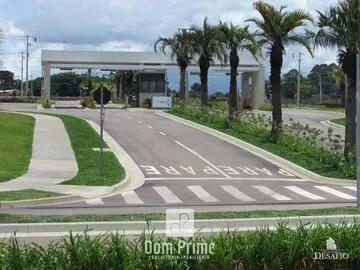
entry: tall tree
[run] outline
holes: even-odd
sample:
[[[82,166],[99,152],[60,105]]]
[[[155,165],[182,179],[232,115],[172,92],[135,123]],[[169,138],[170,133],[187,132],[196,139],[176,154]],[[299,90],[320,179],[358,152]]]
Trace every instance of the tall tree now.
[[[122,93],[123,91],[122,86],[122,82],[125,71],[119,70],[115,70],[117,71],[112,71],[110,74],[110,80],[115,84],[116,88],[116,98],[123,97]]]
[[[344,72],[348,78],[348,88],[346,100],[346,119],[344,155],[347,162],[352,161],[355,157],[356,129],[356,54],[360,52],[360,0],[344,0],[335,5],[330,7],[323,13],[318,11],[319,16],[318,17],[317,25],[320,29],[315,36],[315,45],[334,48],[338,49],[338,60]]]
[[[243,28],[239,26],[234,25],[231,23],[224,23],[220,21],[219,27],[221,32],[221,36],[222,40],[229,52],[229,59],[231,68],[230,81],[230,86],[229,113],[229,117],[231,120],[238,109],[237,79],[238,69],[240,59],[239,58],[238,51],[246,50],[255,56],[257,52],[257,47],[254,35],[249,31],[248,27]]]
[[[336,82],[333,76],[332,75],[333,70],[337,68],[336,64],[333,63],[329,65],[325,64],[323,64],[315,65],[311,70],[307,77],[307,78],[312,86],[318,88],[319,90],[320,84],[320,80],[321,78],[322,91],[323,95],[333,96],[337,96],[337,91]]]
[[[166,53],[167,49],[170,49],[172,58],[176,58],[177,63],[180,69],[180,86],[179,91],[181,99],[186,99],[188,96],[186,84],[186,70],[188,66],[193,58],[195,53],[194,50],[193,37],[193,33],[185,30],[175,34],[172,38],[164,38],[160,37],[156,42],[154,46],[155,51],[160,51]]]
[[[194,26],[191,27],[191,30],[194,34],[195,50],[199,57],[198,63],[200,68],[201,92],[201,103],[203,107],[207,106],[208,102],[208,71],[211,63],[214,63],[217,57],[220,61],[226,60],[226,52],[221,39],[221,35],[218,27],[209,24],[207,18],[205,18],[202,27]]]
[[[297,29],[306,27],[307,22],[314,22],[311,16],[303,10],[287,11],[285,6],[281,6],[278,10],[273,6],[262,1],[254,2],[254,7],[261,14],[261,19],[253,18],[246,21],[254,23],[258,29],[257,35],[259,38],[259,43],[263,46],[265,45],[270,56],[271,74],[270,79],[272,95],[272,111],[273,121],[272,130],[275,134],[280,127],[281,129],[282,121],[281,94],[281,71],[283,63],[283,56],[286,51],[285,47],[290,44],[299,44],[304,47],[312,54],[311,46],[309,41],[310,37],[306,34],[299,33],[295,32]]]

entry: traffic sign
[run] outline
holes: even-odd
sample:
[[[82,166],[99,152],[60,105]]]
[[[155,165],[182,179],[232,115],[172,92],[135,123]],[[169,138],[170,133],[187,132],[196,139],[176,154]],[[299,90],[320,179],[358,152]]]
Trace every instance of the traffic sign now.
[[[111,99],[111,93],[107,88],[103,87],[104,88],[98,88],[98,89],[94,91],[94,99],[98,105],[104,105],[108,103]],[[103,102],[101,102],[101,90],[103,90]]]

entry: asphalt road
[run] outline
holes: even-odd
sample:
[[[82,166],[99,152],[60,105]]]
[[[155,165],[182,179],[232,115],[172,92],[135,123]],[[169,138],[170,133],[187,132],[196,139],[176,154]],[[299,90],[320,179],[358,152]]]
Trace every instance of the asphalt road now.
[[[116,109],[108,109],[106,113],[105,129],[128,153],[142,170],[146,178],[145,184],[136,190],[125,194],[94,200],[48,207],[41,207],[10,209],[0,209],[4,212],[34,214],[60,214],[64,215],[85,214],[108,214],[153,212],[162,211],[167,208],[175,208],[180,207],[193,208],[197,211],[226,211],[274,209],[300,209],[355,205],[356,191],[354,187],[349,187],[306,181],[267,161],[209,134],[168,119],[149,111],[132,111]],[[99,110],[67,109],[58,109],[51,112],[73,115],[85,119],[89,119],[98,122],[99,116]],[[30,104],[18,105],[0,104],[0,109],[30,110],[38,111],[36,105]]]
[[[285,123],[289,123],[292,121],[299,122],[305,125],[309,125],[311,127],[319,129],[323,131],[325,136],[328,132],[329,128],[330,127],[325,125],[321,124],[321,122],[332,119],[344,118],[345,117],[344,113],[324,111],[317,110],[303,109],[289,109],[283,108],[282,112],[283,114],[283,120]],[[333,126],[332,125],[333,133],[341,136],[343,139],[345,135],[345,128],[341,128]],[[258,111],[258,112],[266,115],[271,116],[272,112],[262,111]]]

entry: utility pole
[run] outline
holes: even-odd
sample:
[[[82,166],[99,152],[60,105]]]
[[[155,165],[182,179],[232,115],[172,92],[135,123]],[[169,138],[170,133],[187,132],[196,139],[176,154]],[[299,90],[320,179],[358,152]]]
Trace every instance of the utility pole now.
[[[357,156],[357,207],[360,208],[360,125],[359,122],[356,126],[356,136]],[[356,109],[357,119],[360,119],[360,54],[357,54],[357,65],[356,71],[357,69],[356,75],[357,79],[356,80],[356,99],[357,107]]]
[[[301,93],[299,92],[301,92],[300,88],[301,82],[301,69],[302,53],[300,52],[296,54],[293,54],[293,58],[296,56],[294,55],[298,55],[298,76],[297,93],[297,105],[299,108],[301,104],[300,103],[300,99],[301,101],[300,97]]]
[[[32,39],[35,43],[37,42],[37,38],[33,36],[32,36],[27,35],[23,37],[26,39],[26,82],[25,91],[27,91],[28,87],[28,70],[29,54],[29,48],[31,45],[30,40]]]
[[[320,104],[322,104],[322,81],[321,74],[319,74],[319,85],[320,91],[319,89],[320,93],[319,92],[320,99]]]
[[[24,95],[24,91],[23,78],[23,69],[24,55],[24,51],[21,51],[21,97],[25,96]]]

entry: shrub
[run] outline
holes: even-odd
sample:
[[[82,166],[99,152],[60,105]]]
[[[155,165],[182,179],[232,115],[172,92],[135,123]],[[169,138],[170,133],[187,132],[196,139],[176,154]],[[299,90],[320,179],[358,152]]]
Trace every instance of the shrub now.
[[[33,244],[20,245],[15,237],[7,243],[0,243],[0,269],[149,269],[278,269],[348,269],[360,269],[360,251],[359,247],[360,235],[360,223],[355,221],[351,224],[341,223],[337,225],[323,223],[315,225],[301,224],[294,228],[289,227],[285,222],[277,225],[276,230],[272,230],[267,227],[262,227],[252,232],[242,233],[226,231],[208,236],[202,236],[186,239],[186,241],[196,244],[203,243],[214,244],[213,252],[199,259],[191,259],[178,256],[168,256],[153,257],[145,251],[145,241],[149,240],[157,244],[171,244],[170,249],[174,255],[194,255],[184,249],[178,250],[178,242],[185,239],[175,239],[143,235],[133,241],[127,240],[119,234],[99,235],[94,238],[89,237],[87,233],[68,236],[44,246]],[[326,242],[330,237],[335,240],[338,249],[349,254],[349,258],[345,260],[314,260],[315,253],[326,248]]]
[[[125,102],[123,98],[117,98],[113,100],[112,103],[117,104],[125,104]]]
[[[272,111],[272,104],[270,103],[266,103],[262,104],[259,108],[259,110],[264,111]]]
[[[49,100],[45,99],[47,100],[43,100],[42,103],[43,108],[44,108],[48,109],[51,108],[51,104]]]
[[[94,109],[96,108],[95,102],[94,102],[93,98],[89,97],[84,97],[80,102],[81,106],[85,108]]]
[[[143,103],[144,107],[147,108],[151,108],[152,101],[151,98],[146,98]]]

